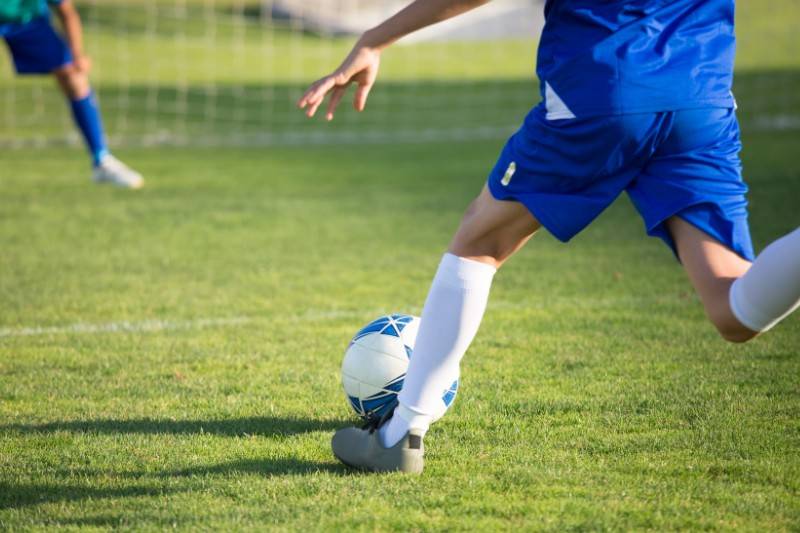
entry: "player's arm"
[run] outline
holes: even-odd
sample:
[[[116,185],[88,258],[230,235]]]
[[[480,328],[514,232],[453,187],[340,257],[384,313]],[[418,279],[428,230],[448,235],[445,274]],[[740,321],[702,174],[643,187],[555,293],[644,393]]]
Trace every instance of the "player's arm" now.
[[[67,42],[73,57],[73,65],[80,71],[88,73],[91,67],[91,62],[89,57],[84,53],[83,44],[83,31],[80,16],[72,0],[64,0],[59,2],[53,2],[55,11],[62,24]]]
[[[361,112],[366,104],[367,98],[377,76],[381,51],[402,37],[422,28],[451,18],[487,3],[490,0],[415,0],[414,2],[381,24],[363,34],[350,53],[338,69],[329,75],[322,78],[310,86],[298,102],[298,107],[306,110],[307,117],[313,117],[328,93],[332,93],[325,118],[332,121],[334,112],[349,85],[355,82],[358,87],[355,95],[354,108]]]

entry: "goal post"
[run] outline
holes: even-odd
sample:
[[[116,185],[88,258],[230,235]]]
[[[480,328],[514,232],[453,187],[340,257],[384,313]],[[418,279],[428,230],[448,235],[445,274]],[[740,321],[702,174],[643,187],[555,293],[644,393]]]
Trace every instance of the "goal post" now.
[[[331,125],[307,120],[293,105],[305,85],[334,68],[351,47],[357,34],[404,6],[408,0],[75,0],[84,21],[87,52],[94,58],[93,85],[99,97],[111,145],[263,145],[501,138],[515,129],[539,96],[535,73],[536,41],[543,23],[543,0],[496,0],[461,17],[424,30],[401,41],[384,54],[381,77],[370,97],[367,114],[354,113],[346,102]],[[738,1],[739,52],[735,90],[745,128],[800,129],[800,42],[790,21],[800,19],[800,4],[796,0]],[[65,105],[52,80],[41,77],[15,77],[8,55],[0,52],[0,146],[7,147],[78,142]]]

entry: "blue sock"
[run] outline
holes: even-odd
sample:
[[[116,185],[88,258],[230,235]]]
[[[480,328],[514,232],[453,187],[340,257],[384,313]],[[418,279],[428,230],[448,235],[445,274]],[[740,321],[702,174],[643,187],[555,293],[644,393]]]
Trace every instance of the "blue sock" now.
[[[76,100],[70,102],[73,115],[76,124],[80,130],[85,140],[92,157],[94,165],[98,165],[100,161],[108,152],[105,141],[99,109],[93,91],[89,95],[82,99]]]

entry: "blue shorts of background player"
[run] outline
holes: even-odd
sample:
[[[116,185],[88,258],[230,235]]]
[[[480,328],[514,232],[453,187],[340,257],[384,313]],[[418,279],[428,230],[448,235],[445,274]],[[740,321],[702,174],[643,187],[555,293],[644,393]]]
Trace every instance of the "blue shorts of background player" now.
[[[561,241],[568,241],[588,225],[624,191],[642,216],[648,234],[662,239],[677,253],[672,237],[666,226],[667,219],[677,216],[722,243],[750,262],[754,257],[747,216],[746,186],[742,179],[739,155],[741,146],[739,129],[734,109],[712,108],[554,120],[547,120],[545,107],[541,104],[530,112],[519,131],[510,138],[488,180],[488,188],[496,200],[516,200],[523,204],[546,229]]]
[[[4,37],[12,57],[16,72],[21,75],[32,74],[49,74],[72,63],[73,57],[68,47],[51,25],[48,17],[39,17],[26,24],[9,26],[0,34]]]

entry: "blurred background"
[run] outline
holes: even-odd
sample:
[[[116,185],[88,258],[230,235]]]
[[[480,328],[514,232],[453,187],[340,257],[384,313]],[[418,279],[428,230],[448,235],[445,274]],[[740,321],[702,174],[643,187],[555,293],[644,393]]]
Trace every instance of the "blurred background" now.
[[[322,126],[308,122],[292,105],[303,87],[336,66],[360,32],[400,9],[407,0],[76,0],[85,24],[87,50],[94,60],[93,82],[99,95],[112,146],[189,145],[266,145],[382,141],[501,138],[513,130],[539,97],[534,73],[536,42],[543,20],[543,0],[497,0],[463,17],[418,33],[385,54],[381,79],[369,102],[370,112],[359,116],[347,109],[334,124]],[[745,129],[800,129],[800,44],[795,27],[800,18],[800,0],[740,0],[737,7],[739,46],[735,89]],[[48,77],[15,77],[7,54],[0,54],[0,147],[14,147],[79,143],[60,95]]]

